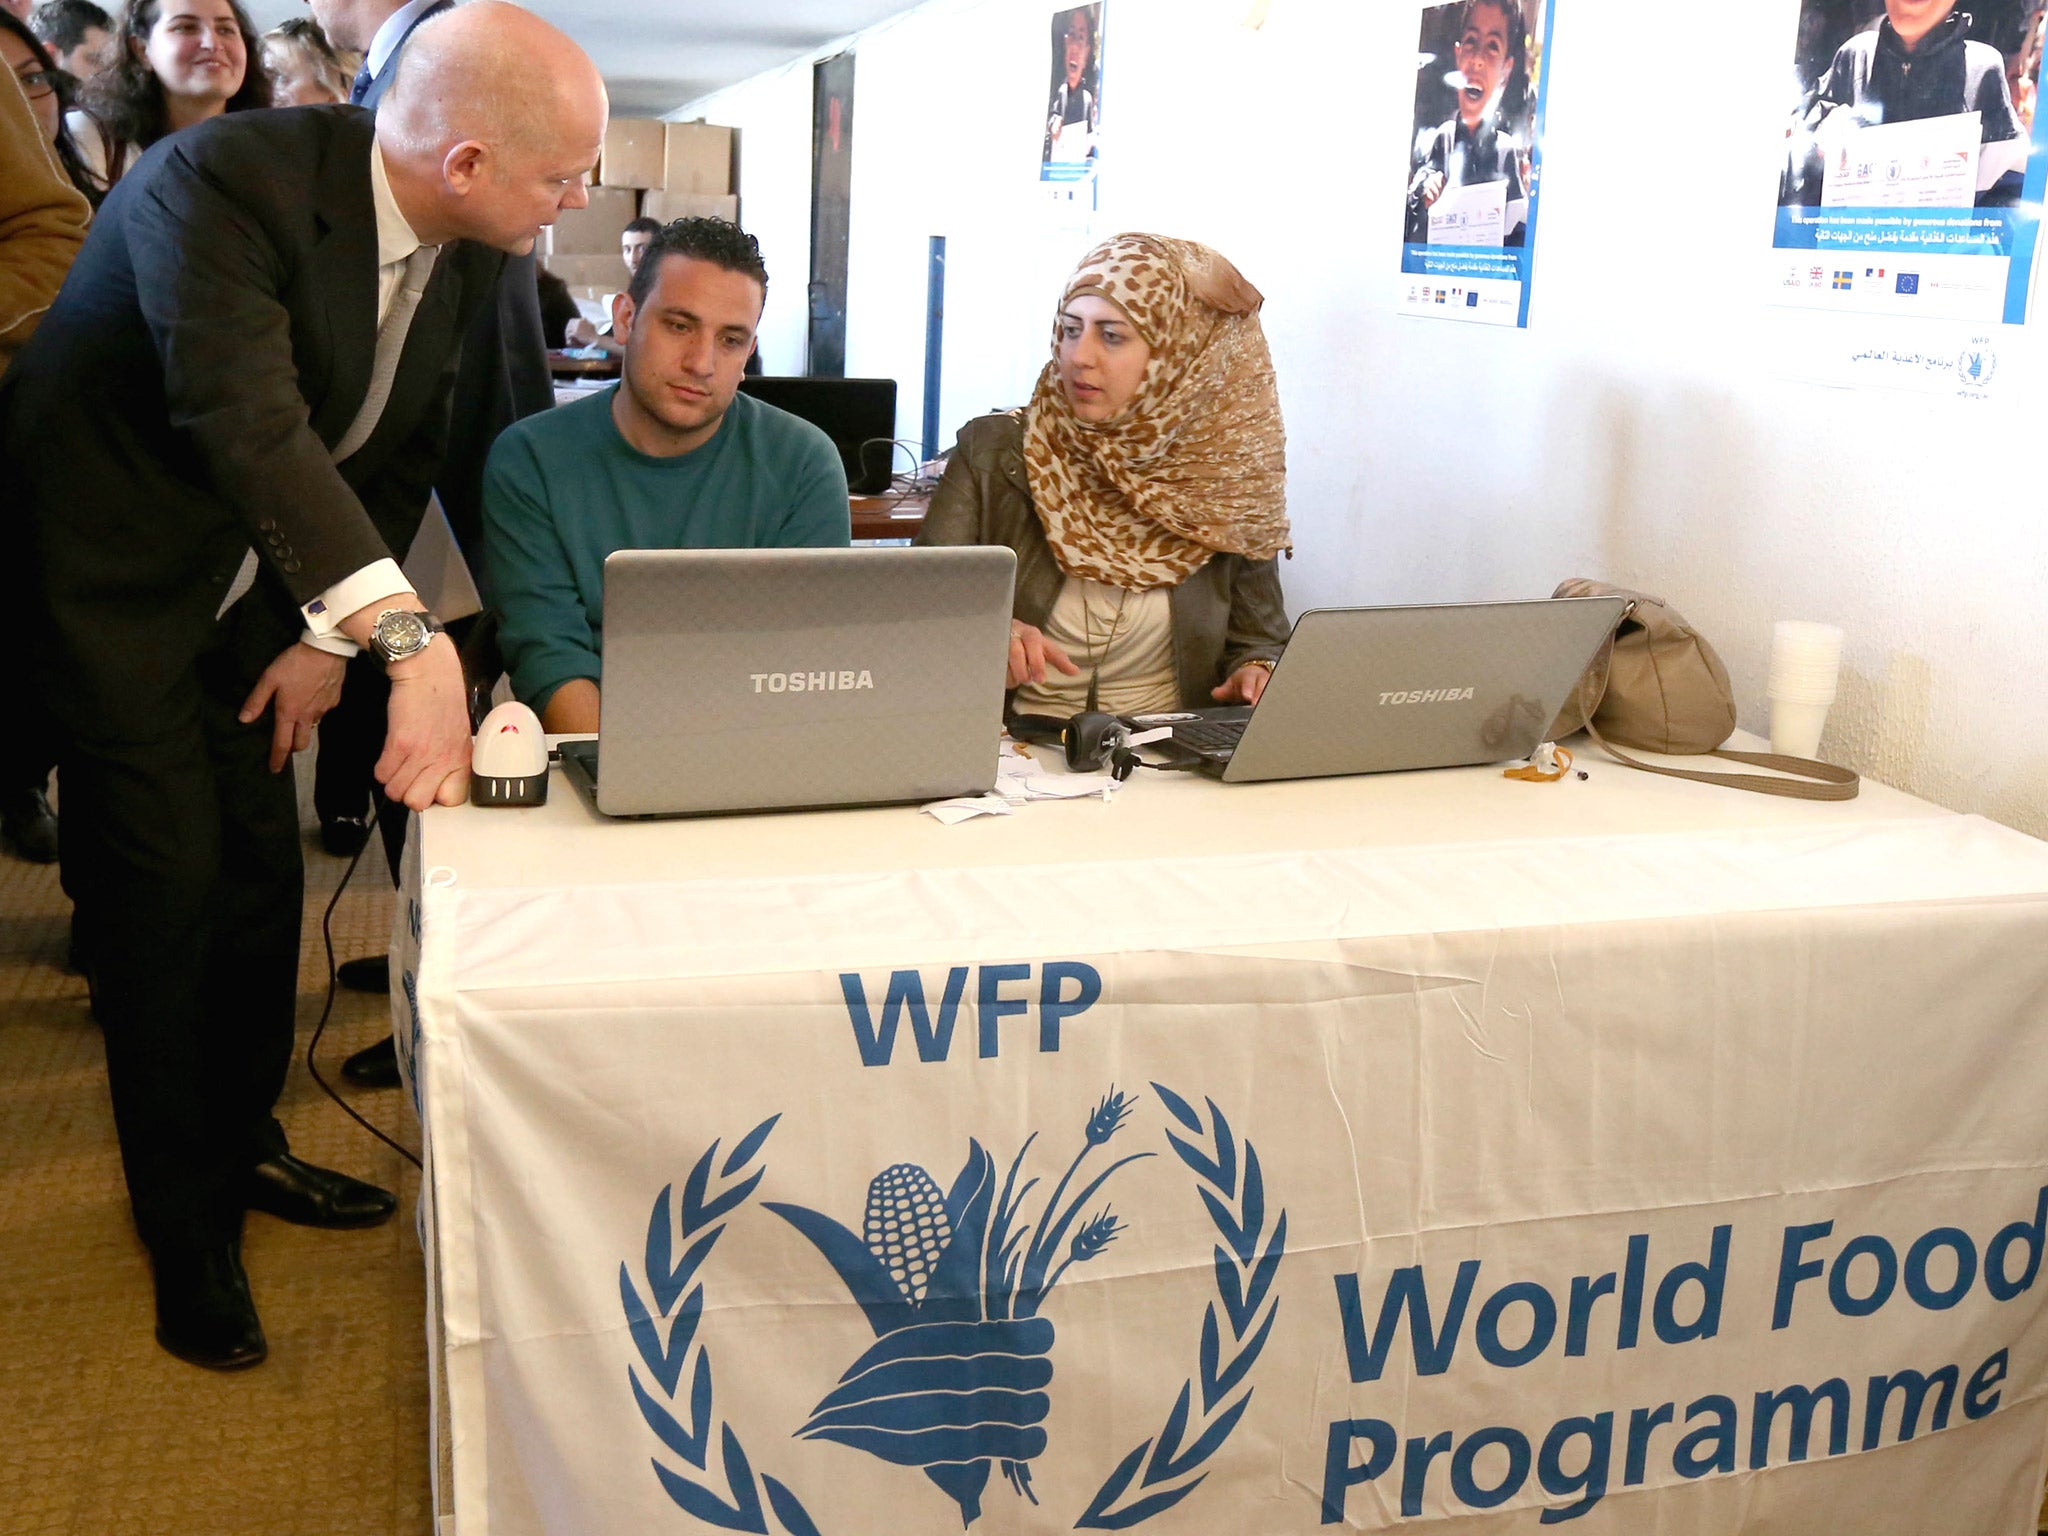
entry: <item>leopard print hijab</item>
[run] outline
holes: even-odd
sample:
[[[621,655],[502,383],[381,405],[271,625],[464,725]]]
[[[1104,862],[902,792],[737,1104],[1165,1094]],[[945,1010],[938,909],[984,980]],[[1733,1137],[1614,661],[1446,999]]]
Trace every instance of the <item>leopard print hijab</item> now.
[[[1094,425],[1076,419],[1059,377],[1059,318],[1054,323],[1053,358],[1042,372],[1026,416],[1025,457],[1030,493],[1057,562],[1065,573],[1137,591],[1178,584],[1220,551],[1266,559],[1290,543],[1285,504],[1284,432],[1272,363],[1257,316],[1263,297],[1220,253],[1192,242],[1145,234],[1123,234],[1091,251],[1066,285],[1060,308],[1081,294],[1106,298],[1121,308],[1152,351],[1137,396],[1117,418]]]

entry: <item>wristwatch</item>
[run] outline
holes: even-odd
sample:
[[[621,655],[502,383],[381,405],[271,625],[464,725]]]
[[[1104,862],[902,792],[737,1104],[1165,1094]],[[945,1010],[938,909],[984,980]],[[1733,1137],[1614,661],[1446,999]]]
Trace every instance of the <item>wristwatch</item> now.
[[[378,615],[373,623],[368,642],[370,650],[386,665],[416,656],[426,649],[433,635],[444,632],[444,626],[432,614],[402,609],[387,609]]]

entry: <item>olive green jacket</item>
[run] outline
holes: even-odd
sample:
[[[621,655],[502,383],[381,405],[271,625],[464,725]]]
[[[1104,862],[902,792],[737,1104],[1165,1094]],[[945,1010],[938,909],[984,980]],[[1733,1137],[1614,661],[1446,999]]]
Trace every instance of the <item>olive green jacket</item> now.
[[[1018,417],[1000,414],[981,417],[964,427],[915,543],[926,545],[986,544],[1010,547],[1019,560],[1012,616],[1042,629],[1064,582],[1031,499],[1022,454],[1023,426]],[[1219,553],[1170,591],[1170,612],[1176,675],[1183,708],[1214,705],[1211,690],[1247,661],[1277,659],[1289,632],[1275,561]]]

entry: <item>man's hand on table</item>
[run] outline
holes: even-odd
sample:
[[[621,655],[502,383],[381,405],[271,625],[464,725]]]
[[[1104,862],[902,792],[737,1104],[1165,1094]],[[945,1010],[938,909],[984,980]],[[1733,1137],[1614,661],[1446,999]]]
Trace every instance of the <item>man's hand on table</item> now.
[[[455,645],[443,634],[433,634],[423,652],[386,665],[390,684],[386,742],[372,773],[389,798],[416,811],[436,804],[457,805],[467,797],[472,746],[466,687]],[[340,621],[341,631],[365,649],[378,616],[392,609],[426,610],[415,593],[401,592],[364,605]]]

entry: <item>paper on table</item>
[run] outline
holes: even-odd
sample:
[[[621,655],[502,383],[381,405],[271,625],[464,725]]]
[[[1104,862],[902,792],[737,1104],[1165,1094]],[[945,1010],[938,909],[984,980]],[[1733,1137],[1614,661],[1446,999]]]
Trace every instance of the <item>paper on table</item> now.
[[[1429,241],[1431,245],[1502,246],[1504,237],[1507,182],[1503,180],[1459,186],[1447,185],[1429,209]]]
[[[997,784],[989,794],[978,797],[962,797],[926,805],[922,809],[946,825],[953,825],[983,815],[1009,815],[1015,806],[1035,801],[1100,797],[1107,800],[1120,785],[1107,774],[1046,773],[1014,743],[1005,741],[999,762]]]
[[[955,825],[985,815],[1010,815],[1012,810],[1010,802],[997,795],[992,794],[978,797],[964,797],[929,804],[921,808],[944,825]]]
[[[1974,112],[1871,126],[1846,127],[1838,133],[1820,132],[1825,154],[1822,200],[1823,207],[1926,207],[1965,208],[1974,204],[1981,139],[1981,114]],[[1829,123],[1845,120],[1839,112]]]

